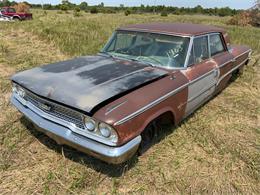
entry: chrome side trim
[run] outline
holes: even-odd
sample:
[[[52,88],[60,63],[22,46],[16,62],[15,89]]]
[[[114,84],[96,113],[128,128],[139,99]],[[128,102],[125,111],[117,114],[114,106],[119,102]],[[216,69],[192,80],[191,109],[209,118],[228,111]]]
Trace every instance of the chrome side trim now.
[[[35,113],[44,118],[61,125],[68,128],[72,131],[78,134],[89,138],[105,144],[108,145],[112,146],[116,146],[116,143],[115,143],[108,141],[105,140],[101,138],[97,135],[94,135],[87,131],[83,130],[80,128],[79,128],[74,124],[62,119],[49,114],[36,107],[36,106],[20,97],[20,96],[14,93],[13,92],[13,97],[15,98],[22,104],[26,107],[33,111]]]
[[[218,66],[218,68],[221,68],[231,62],[233,62],[233,59],[230,60]]]
[[[204,74],[189,82],[189,86],[190,85],[198,81],[211,74],[211,73],[216,71],[216,69],[212,69],[212,70]]]
[[[235,59],[238,58],[243,55],[249,52],[249,53],[253,50],[250,49],[246,51],[241,54],[239,54],[239,55],[235,57]]]
[[[29,108],[25,106],[20,102],[12,95],[11,99],[11,103],[31,121],[33,122],[37,129],[53,139],[59,144],[65,144],[77,149],[90,155],[98,158],[109,163],[118,164],[123,162],[132,157],[137,150],[141,141],[141,137],[140,135],[134,138],[125,144],[121,146],[117,146],[115,147],[106,145],[74,133],[69,129],[51,121],[44,118],[34,112]]]
[[[214,69],[189,82],[168,93],[154,101],[150,103],[136,111],[129,115],[114,123],[114,125],[119,125],[124,123],[128,121],[141,114],[147,110],[155,106],[171,96],[174,95],[186,87],[201,79],[202,79],[210,74],[216,70]]]
[[[158,104],[166,99],[171,96],[175,94],[183,89],[189,85],[190,85],[207,76],[212,73],[216,69],[212,69],[212,70],[199,77],[180,87],[170,92],[156,100],[143,107],[129,115],[120,120],[113,124],[115,125],[119,125],[124,123],[129,120],[130,120],[146,111],[147,110]],[[222,76],[221,76],[216,85],[217,86],[222,79],[223,81],[223,78],[232,72],[236,69],[240,67],[243,63],[245,63],[248,58],[247,59],[242,62],[242,63],[235,67],[224,75]],[[221,65],[222,66],[230,62],[227,62]]]
[[[115,123],[114,124],[114,125],[118,125],[122,124],[131,119],[141,114],[147,110],[151,108],[160,103],[169,97],[177,93],[182,90],[190,84],[188,83],[184,85],[183,85],[172,91],[163,96],[152,102],[143,107],[129,115],[120,120]]]
[[[127,102],[127,100],[126,100],[122,102],[111,106],[112,107],[107,108],[106,113],[105,111],[105,115],[107,115],[111,113],[113,111]]]
[[[218,86],[219,84],[224,78],[235,70],[237,69],[245,63],[248,59],[247,57],[245,60],[235,67],[233,68],[229,71],[220,77],[217,83]]]

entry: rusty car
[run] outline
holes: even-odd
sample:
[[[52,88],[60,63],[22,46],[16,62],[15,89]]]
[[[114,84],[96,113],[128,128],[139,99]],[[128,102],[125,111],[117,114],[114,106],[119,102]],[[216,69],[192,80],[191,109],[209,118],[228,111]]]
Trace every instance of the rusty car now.
[[[202,105],[225,88],[232,76],[238,74],[250,60],[251,50],[248,46],[231,45],[228,33],[222,28],[207,25],[183,23],[149,23],[147,24],[134,24],[116,29],[112,36],[99,53],[92,56],[85,56],[41,66],[14,74],[11,79],[13,92],[11,99],[12,104],[31,121],[35,128],[53,139],[59,144],[67,145],[109,163],[118,164],[126,161],[136,154],[145,152],[158,132],[158,126],[151,125],[156,121],[163,118],[177,125]]]

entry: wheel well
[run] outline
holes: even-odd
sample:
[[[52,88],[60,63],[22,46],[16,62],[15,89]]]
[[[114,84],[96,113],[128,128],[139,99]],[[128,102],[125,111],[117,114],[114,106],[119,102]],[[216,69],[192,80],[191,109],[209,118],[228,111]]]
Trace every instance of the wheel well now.
[[[13,19],[19,19],[20,21],[20,17],[18,16],[13,16]]]
[[[174,123],[174,115],[172,112],[168,111],[163,113],[148,123],[144,129],[141,134],[142,140],[138,150],[138,154],[141,155],[147,151],[151,146],[152,145],[160,140],[168,134],[169,134],[169,131],[161,131],[165,128],[162,128],[162,126],[167,125],[173,125]]]
[[[166,111],[155,118],[148,123],[142,132],[144,132],[147,128],[148,127],[153,123],[155,123],[159,125],[174,125],[175,123],[174,118],[175,120],[174,114],[170,111]]]

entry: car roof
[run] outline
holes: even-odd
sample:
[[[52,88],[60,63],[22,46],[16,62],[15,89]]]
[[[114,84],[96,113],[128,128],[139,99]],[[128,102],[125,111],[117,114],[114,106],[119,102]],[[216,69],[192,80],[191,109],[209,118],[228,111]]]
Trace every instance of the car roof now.
[[[118,30],[132,31],[143,32],[147,32],[165,34],[175,35],[188,36],[193,36],[205,34],[209,33],[220,32],[222,33],[226,31],[224,29],[213,26],[207,25],[198,24],[186,23],[148,23],[146,24],[136,24],[130,25],[123,27],[118,28]]]

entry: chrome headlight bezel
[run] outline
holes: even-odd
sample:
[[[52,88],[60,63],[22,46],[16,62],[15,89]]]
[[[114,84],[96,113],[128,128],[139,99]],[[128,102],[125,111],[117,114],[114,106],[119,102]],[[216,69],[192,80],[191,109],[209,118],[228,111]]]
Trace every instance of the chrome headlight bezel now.
[[[21,97],[22,98],[24,98],[26,94],[25,90],[21,87],[15,83],[12,83],[12,89],[13,93],[15,93]]]
[[[89,117],[85,116],[84,118],[84,122],[83,120],[85,128],[89,131],[92,132],[95,130],[96,130],[97,126],[97,125],[96,121]]]
[[[85,115],[84,114],[83,119],[85,127],[84,132],[86,133],[86,137],[88,137],[88,133],[89,134],[93,135],[98,138],[95,140],[105,143],[109,142],[113,143],[113,145],[117,143],[118,141],[118,135],[116,131],[112,126],[93,118]],[[93,130],[88,128],[86,123],[89,122],[93,123],[94,128],[93,129]]]

